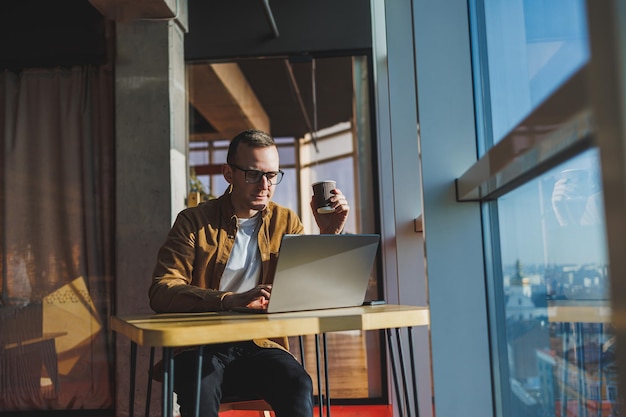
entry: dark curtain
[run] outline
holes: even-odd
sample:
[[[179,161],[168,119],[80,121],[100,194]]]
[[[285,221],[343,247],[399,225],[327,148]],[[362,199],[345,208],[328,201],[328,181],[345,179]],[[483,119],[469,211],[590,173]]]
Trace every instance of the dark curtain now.
[[[113,344],[108,324],[113,298],[114,244],[114,186],[113,79],[110,69],[103,67],[73,67],[0,73],[1,182],[0,189],[0,260],[2,267],[0,314],[0,410],[89,409],[113,408]]]

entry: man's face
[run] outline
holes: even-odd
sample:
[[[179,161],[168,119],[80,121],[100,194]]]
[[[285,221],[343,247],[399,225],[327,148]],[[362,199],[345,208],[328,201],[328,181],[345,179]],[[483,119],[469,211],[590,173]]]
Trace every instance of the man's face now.
[[[259,211],[266,207],[273,196],[275,185],[271,185],[264,175],[258,183],[247,183],[245,179],[245,172],[241,170],[255,170],[264,172],[279,171],[279,155],[276,146],[256,148],[243,144],[238,147],[233,163],[237,168],[227,165],[223,165],[223,174],[225,178],[232,186],[231,198],[237,217],[246,218],[253,216]]]

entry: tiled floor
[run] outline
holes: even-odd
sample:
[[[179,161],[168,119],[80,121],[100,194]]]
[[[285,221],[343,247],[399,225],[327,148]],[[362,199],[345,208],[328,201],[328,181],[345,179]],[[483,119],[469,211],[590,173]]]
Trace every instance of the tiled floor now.
[[[393,415],[391,406],[383,405],[376,405],[372,406],[331,406],[331,417],[390,417]],[[220,417],[258,417],[259,413],[255,411],[228,411],[220,414]],[[314,417],[319,417],[319,412],[316,407],[313,416]],[[325,409],[324,411],[324,416],[326,416]]]

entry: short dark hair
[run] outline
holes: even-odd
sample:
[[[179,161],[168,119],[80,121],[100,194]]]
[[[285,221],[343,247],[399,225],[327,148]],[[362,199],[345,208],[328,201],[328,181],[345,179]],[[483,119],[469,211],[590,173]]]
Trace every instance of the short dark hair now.
[[[267,133],[257,129],[249,129],[239,133],[231,140],[227,155],[227,164],[235,163],[234,159],[238,148],[241,143],[255,148],[260,148],[272,146],[275,146],[275,140]]]

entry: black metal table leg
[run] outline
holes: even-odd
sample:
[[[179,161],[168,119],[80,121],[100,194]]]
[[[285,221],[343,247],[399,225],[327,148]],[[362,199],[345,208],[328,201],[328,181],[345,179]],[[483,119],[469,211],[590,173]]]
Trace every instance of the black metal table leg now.
[[[171,348],[163,347],[163,360],[164,370],[163,379],[162,406],[163,404],[162,415],[165,417],[173,417],[173,390],[174,370],[173,357]]]
[[[299,343],[300,355],[302,367],[306,367],[305,361],[304,342],[304,338],[301,334],[300,336],[298,336]]]
[[[406,369],[404,359],[404,354],[402,344],[400,337],[400,329],[396,327],[395,331],[396,335],[396,340],[398,351],[402,381],[403,393],[404,398],[404,402],[407,411],[407,415],[411,416],[411,410],[408,395],[408,387],[406,373]]]
[[[330,395],[329,380],[328,367],[327,344],[327,337],[326,333],[322,333],[323,344],[323,348],[324,370],[325,383],[326,405],[326,411],[327,417],[330,417],[331,413],[330,402]]]
[[[204,351],[203,346],[198,346],[197,351],[197,365],[196,386],[195,401],[194,416],[199,417],[199,410],[201,385],[201,381],[203,361],[203,353]]]
[[[415,354],[413,340],[412,327],[407,328],[408,345],[410,357],[411,378],[411,382],[413,394],[413,411],[411,408],[411,402],[409,399],[409,383],[407,379],[405,365],[404,352],[399,328],[394,329],[396,334],[396,347],[398,355],[398,363],[395,359],[392,333],[392,329],[385,329],[387,339],[389,352],[393,375],[394,389],[400,417],[403,417],[405,409],[408,416],[412,416],[419,417],[419,409],[417,389],[417,380],[415,364]],[[397,367],[399,364],[402,380],[400,382]]]
[[[318,393],[319,417],[323,417],[323,401],[322,388],[321,375],[320,348],[319,335],[316,334],[315,337],[316,359],[317,382],[318,388]]]
[[[387,337],[388,347],[392,367],[392,371],[394,382],[394,390],[396,394],[396,399],[398,406],[399,417],[403,417],[404,413],[402,401],[400,394],[399,386],[398,375],[396,367],[396,362],[394,357],[394,353],[391,329],[384,329]]]
[[[419,417],[418,391],[417,390],[417,380],[415,360],[415,353],[413,339],[413,330],[412,326],[407,328],[408,337],[409,349],[411,368],[411,372],[413,388],[413,393],[415,416]]]

